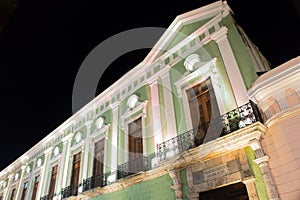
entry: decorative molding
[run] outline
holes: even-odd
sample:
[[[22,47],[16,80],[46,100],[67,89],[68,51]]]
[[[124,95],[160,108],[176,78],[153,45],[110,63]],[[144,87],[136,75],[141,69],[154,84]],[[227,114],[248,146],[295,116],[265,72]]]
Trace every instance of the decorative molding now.
[[[130,109],[133,109],[136,105],[138,103],[139,97],[136,95],[134,94],[132,95],[128,98],[127,105]]]
[[[103,127],[104,123],[104,118],[103,117],[99,117],[96,121],[96,123],[95,124],[97,129],[101,129]]]

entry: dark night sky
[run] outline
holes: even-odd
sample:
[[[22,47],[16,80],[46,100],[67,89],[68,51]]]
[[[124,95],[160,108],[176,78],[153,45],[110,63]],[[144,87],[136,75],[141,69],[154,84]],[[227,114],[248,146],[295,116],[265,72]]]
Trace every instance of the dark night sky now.
[[[131,1],[87,1],[47,0],[41,1],[19,0],[14,13],[6,27],[0,35],[0,69],[1,113],[0,118],[1,126],[0,130],[1,138],[0,150],[1,154],[0,163],[0,171],[24,153],[72,115],[72,90],[77,71],[84,59],[93,48],[107,38],[122,31],[139,27],[168,27],[177,15],[198,8],[214,1],[210,0],[168,1],[139,1],[139,3],[131,3]],[[300,6],[297,0],[273,1],[253,0],[249,1],[235,0],[228,0],[229,5],[235,13],[235,19],[274,67],[300,55],[299,27],[300,23]],[[149,49],[131,52],[122,56],[113,63],[102,77],[99,83],[99,92],[107,87],[123,74],[143,60]]]

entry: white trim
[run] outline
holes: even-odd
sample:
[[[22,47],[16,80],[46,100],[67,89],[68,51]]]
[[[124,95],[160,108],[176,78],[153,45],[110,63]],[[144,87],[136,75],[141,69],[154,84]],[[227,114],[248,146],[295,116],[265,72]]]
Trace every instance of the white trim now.
[[[104,139],[104,150],[103,167],[103,176],[106,172],[107,161],[107,157],[108,139],[108,134],[110,125],[103,125],[101,129],[91,135],[91,140],[89,145],[91,148],[91,150],[90,155],[94,158],[95,143],[99,142],[99,141]],[[90,175],[92,175],[94,164],[94,160],[91,160],[92,164],[90,165],[88,171],[89,169]]]
[[[217,42],[224,64],[227,74],[229,78],[230,84],[233,91],[237,106],[238,107],[239,107],[249,102],[249,99],[247,93],[245,82],[242,76],[238,65],[234,54],[227,36],[228,27],[222,27],[221,29],[211,35],[211,38]]]
[[[128,124],[129,124],[141,117],[142,119],[142,130],[143,148],[143,155],[145,155],[146,151],[146,140],[143,138],[146,138],[146,126],[145,122],[146,112],[146,108],[148,101],[148,100],[143,101],[145,102],[138,102],[139,106],[138,104],[134,109],[130,110],[127,110],[127,112],[121,116],[121,127],[124,131],[125,136],[124,139],[124,147],[123,158],[123,162],[118,164],[122,164],[125,162],[129,161],[128,154],[129,150],[128,149]],[[133,118],[131,118],[131,116],[139,111],[141,113],[137,115]]]
[[[214,90],[215,93],[218,106],[220,115],[224,114],[226,112],[221,95],[221,85],[218,80],[217,76],[218,72],[217,73],[215,64],[216,58],[215,58],[210,61],[199,67],[198,69],[191,73],[188,73],[176,82],[175,85],[177,90],[178,96],[182,98],[183,108],[185,118],[186,122],[187,130],[191,130],[193,127],[191,118],[191,114],[189,106],[188,99],[186,92],[186,90],[187,90],[200,83],[204,81],[208,78],[210,77],[212,81],[212,86]]]

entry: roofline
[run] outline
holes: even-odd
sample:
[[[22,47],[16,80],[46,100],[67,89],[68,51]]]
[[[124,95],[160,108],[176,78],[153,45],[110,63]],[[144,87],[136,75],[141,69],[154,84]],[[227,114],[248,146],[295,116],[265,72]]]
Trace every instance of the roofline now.
[[[63,131],[71,125],[77,117],[83,116],[89,112],[93,110],[94,107],[100,99],[110,95],[114,93],[112,89],[119,85],[132,76],[132,73],[138,73],[145,70],[146,67],[152,64],[156,57],[159,52],[157,49],[162,49],[175,35],[180,28],[189,22],[193,22],[202,18],[205,19],[205,17],[224,11],[232,12],[228,5],[226,1],[219,0],[215,2],[199,8],[177,16],[165,32],[151,50],[144,60],[129,71],[120,78],[97,96],[84,106],[75,113],[36,144],[19,157],[14,162],[10,164],[0,172],[0,178],[4,177],[8,173],[16,166],[22,165],[24,160],[26,160],[28,155],[32,155],[38,151],[50,140],[57,135],[58,136],[63,133]]]

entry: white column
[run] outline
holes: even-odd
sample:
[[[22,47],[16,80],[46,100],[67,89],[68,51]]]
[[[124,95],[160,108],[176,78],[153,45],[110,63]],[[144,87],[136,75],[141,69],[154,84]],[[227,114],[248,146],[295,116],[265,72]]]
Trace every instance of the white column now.
[[[157,80],[153,82],[152,82],[150,86],[151,90],[151,107],[152,117],[153,135],[155,143],[155,144],[159,144],[163,142],[162,139],[162,129],[161,120],[160,109],[159,96],[158,85]],[[155,153],[157,150],[157,148],[155,148]]]
[[[35,178],[34,180],[34,173],[32,171],[34,169],[31,169],[31,172],[30,172],[28,176],[29,176],[28,181],[28,187],[25,199],[31,199],[31,194],[33,187],[32,189]]]
[[[237,105],[241,106],[245,104],[249,101],[246,88],[244,81],[240,72],[240,70],[229,42],[227,36],[227,30],[229,30],[225,27],[222,27],[220,30],[215,33],[211,35],[211,38],[216,41],[219,47],[225,66],[235,97]]]
[[[174,110],[173,97],[170,79],[170,76],[169,71],[163,75],[162,76],[163,95],[164,99],[164,105],[163,105],[166,118],[166,124],[161,125],[164,126],[166,126],[166,132],[163,139],[166,140],[167,140],[173,137],[177,136],[176,124],[175,119],[175,114]]]
[[[111,163],[110,165],[112,177],[111,175],[110,180],[112,182],[116,180],[116,175],[118,163],[118,142],[119,124],[119,105],[116,105],[112,107],[112,128],[111,147]],[[105,153],[107,153],[106,151]]]
[[[6,187],[4,196],[4,200],[8,200],[9,199],[10,187],[12,182],[14,178],[14,175],[12,174],[11,173],[8,177],[9,179]]]
[[[71,143],[71,141],[73,134],[70,134],[68,135],[62,139],[63,145],[62,153],[61,153],[60,157],[59,168],[57,181],[56,192],[54,193],[58,194],[58,199],[60,199],[61,195],[61,191],[65,186],[64,187],[62,186],[63,178],[67,176],[67,174],[65,174],[65,170],[64,169],[66,165],[68,165],[69,158],[69,154],[68,156],[67,153],[69,150]]]
[[[86,180],[88,175],[89,153],[90,137],[92,121],[87,121],[85,124],[85,125],[87,129],[86,137],[85,141],[83,145],[83,151],[82,149],[83,154],[83,158],[82,175],[82,180],[80,182],[82,183],[85,178]]]
[[[249,178],[251,179],[243,180],[244,185],[245,184],[247,191],[249,199],[250,200],[259,200],[258,197],[255,186],[255,178]]]
[[[258,158],[253,161],[256,163],[257,163],[261,170],[265,184],[266,188],[269,198],[269,200],[278,200],[280,199],[279,196],[276,185],[275,183],[269,167],[268,160],[269,162],[269,157],[267,156],[263,156],[265,157]]]
[[[262,173],[263,178],[266,188],[269,198],[269,200],[280,200],[276,185],[275,183],[269,167],[268,160],[269,162],[269,157],[265,155],[263,151],[259,140],[257,139],[255,139],[249,142],[250,146],[253,150],[257,159],[253,160],[260,168]]]
[[[24,174],[26,167],[26,165],[23,165],[21,168],[21,174],[18,185],[16,193],[16,195],[15,199],[19,199],[20,196],[22,192],[23,186],[22,188],[23,184],[23,180]]]
[[[73,134],[74,136],[74,133],[70,133],[70,134],[63,138],[62,140],[64,144],[64,151],[62,157],[63,162],[64,160],[64,165],[62,166],[60,172],[63,174],[60,174],[61,183],[61,187],[58,188],[60,189],[64,189],[67,185],[68,168],[70,159],[70,150]]]
[[[41,170],[41,180],[40,185],[38,189],[37,198],[35,199],[40,199],[40,197],[42,197],[47,194],[45,194],[47,187],[46,189],[47,184],[47,180],[49,169],[48,171],[49,158],[51,154],[53,147],[49,147],[48,149],[44,151],[45,159],[44,158],[44,163]]]

